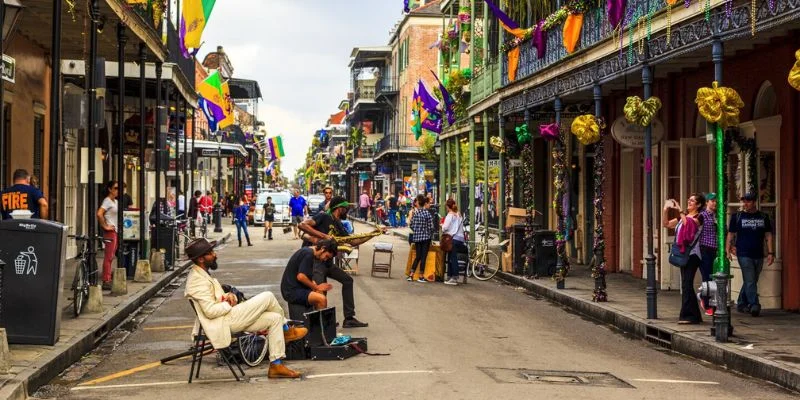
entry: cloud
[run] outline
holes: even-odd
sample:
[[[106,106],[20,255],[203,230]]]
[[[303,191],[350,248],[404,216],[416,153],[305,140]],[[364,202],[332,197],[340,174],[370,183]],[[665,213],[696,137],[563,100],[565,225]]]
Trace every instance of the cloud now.
[[[286,156],[282,161],[284,174],[290,177],[303,162],[314,131],[324,126],[330,115],[338,111],[337,107],[349,90],[350,80],[348,65],[352,47],[384,45],[389,41],[388,32],[401,16],[402,6],[400,1],[351,0],[345,1],[315,0],[228,0],[216,4],[204,33],[205,44],[199,55],[201,59],[219,45],[223,46],[234,67],[234,77],[258,80],[264,98],[259,105],[259,119],[264,120],[269,134],[282,134]]]

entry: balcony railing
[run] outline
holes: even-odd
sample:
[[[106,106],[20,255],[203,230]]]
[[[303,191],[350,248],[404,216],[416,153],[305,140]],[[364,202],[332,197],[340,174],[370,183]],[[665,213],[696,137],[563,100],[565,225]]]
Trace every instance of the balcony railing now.
[[[359,83],[356,87],[354,94],[354,103],[358,103],[359,100],[374,101],[376,94],[376,85],[374,83],[368,84]]]
[[[520,58],[515,81],[519,81],[535,74],[569,57],[563,45],[563,22],[545,32],[547,44],[547,51],[543,58],[538,58],[537,51],[531,44],[529,39],[520,44]],[[603,41],[612,37],[614,31],[608,22],[605,13],[605,7],[591,10],[584,14],[584,22],[576,52],[593,47]],[[637,10],[648,10],[656,14],[664,7],[664,3],[654,4],[653,0],[628,0],[626,8],[626,15],[637,15]],[[508,82],[508,54],[502,54],[502,78],[502,87],[514,82]],[[627,36],[625,42],[626,47],[628,43]]]
[[[160,31],[155,27],[154,23],[152,7],[148,6],[149,1],[142,3],[129,3],[128,6],[129,7],[144,20],[149,27],[157,31]]]
[[[470,84],[471,102],[473,105],[479,102],[489,96],[501,87],[500,72],[500,67],[498,63],[492,63],[483,68],[479,74],[475,76]]]
[[[382,78],[376,85],[376,92],[375,96],[377,97],[383,95],[393,95],[397,94],[398,90],[398,83],[396,78]]]
[[[374,156],[376,152],[375,151],[374,146],[363,146],[358,148],[354,150],[355,159],[363,159],[367,158],[372,159]]]

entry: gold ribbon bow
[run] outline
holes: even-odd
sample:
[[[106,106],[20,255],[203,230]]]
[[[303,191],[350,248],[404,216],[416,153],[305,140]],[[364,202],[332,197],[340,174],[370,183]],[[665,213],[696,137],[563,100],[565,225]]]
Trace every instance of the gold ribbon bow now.
[[[714,81],[711,88],[706,87],[698,89],[697,96],[695,101],[698,107],[699,113],[710,123],[716,123],[725,128],[738,125],[740,110],[745,105],[737,91],[728,87],[720,87],[718,82]]]
[[[637,96],[629,96],[623,110],[627,121],[630,123],[642,126],[648,126],[661,108],[662,104],[658,97],[651,97],[645,101]]]
[[[571,132],[577,137],[578,141],[584,145],[589,145],[598,142],[600,139],[600,133],[601,127],[599,122],[595,116],[590,114],[587,114],[576,117],[573,121],[571,127]]]
[[[797,90],[800,91],[800,49],[795,54],[797,60],[792,68],[789,73],[788,80],[789,84]]]

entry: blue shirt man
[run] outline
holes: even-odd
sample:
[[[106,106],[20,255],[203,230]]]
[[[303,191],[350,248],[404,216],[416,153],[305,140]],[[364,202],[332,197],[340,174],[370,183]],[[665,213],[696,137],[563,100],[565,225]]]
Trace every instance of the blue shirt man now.
[[[300,239],[298,226],[303,220],[304,214],[308,207],[306,199],[301,196],[299,190],[295,189],[294,191],[294,195],[289,201],[289,206],[291,210],[291,221],[294,235],[294,239]]]
[[[11,186],[0,192],[0,209],[2,212],[2,219],[11,219],[11,213],[16,210],[27,210],[33,214],[29,218],[40,219],[46,219],[48,216],[48,204],[41,191],[30,184],[30,176],[26,170],[22,169],[15,170],[13,176],[14,185]]]

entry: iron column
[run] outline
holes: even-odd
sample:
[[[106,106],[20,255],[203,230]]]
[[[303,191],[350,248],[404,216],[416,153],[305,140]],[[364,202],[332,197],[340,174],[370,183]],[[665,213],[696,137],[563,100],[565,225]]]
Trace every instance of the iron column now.
[[[87,256],[91,264],[89,269],[96,272],[96,243],[95,239],[97,223],[95,216],[97,208],[97,190],[95,168],[96,135],[97,131],[95,123],[96,100],[96,80],[97,46],[97,21],[99,17],[99,11],[98,0],[92,0],[90,6],[90,40],[88,72],[86,78],[89,103],[87,110],[87,143],[88,149],[87,172],[87,198],[88,202],[87,229],[89,238]],[[97,285],[97,273],[89,277],[91,285]]]
[[[485,228],[488,236],[488,206],[489,198],[488,194],[489,176],[489,168],[488,164],[489,150],[488,141],[489,143],[489,123],[488,112],[484,111],[482,116],[483,128],[483,144],[484,180],[482,195],[483,199],[482,200],[481,212]]]
[[[469,143],[469,161],[468,197],[469,195],[468,202],[469,205],[467,214],[469,219],[470,239],[474,244],[476,242],[475,229],[476,225],[475,200],[475,139],[475,134],[476,128],[474,119],[470,120]],[[482,120],[482,124],[486,122]]]
[[[726,256],[725,246],[726,240],[726,188],[724,138],[722,127],[716,126],[715,142],[716,152],[717,186],[717,213],[716,211],[718,243],[717,255],[714,265],[714,277],[716,284],[716,301],[717,307],[713,318],[714,322],[713,333],[717,342],[727,342],[732,328],[728,295],[728,288],[730,276],[730,262]],[[714,66],[714,78],[721,87],[722,81],[724,49],[721,37],[715,36],[712,42],[712,59]]]
[[[506,200],[505,196],[506,186],[506,169],[507,171],[505,152],[500,150],[499,155],[499,184],[497,194],[498,228],[499,226],[499,241],[502,242],[506,238],[505,222]],[[504,118],[500,110],[497,112],[499,137],[505,147]]]
[[[154,112],[154,132],[155,132],[153,145],[155,156],[155,204],[154,211],[156,215],[152,239],[154,247],[159,243],[158,233],[158,229],[161,219],[160,189],[161,181],[161,154],[163,150],[161,139],[162,135],[161,130],[161,120],[163,107],[162,102],[162,63],[157,60],[155,65],[156,79],[156,106]]]
[[[604,251],[604,245],[597,245],[594,249],[594,261],[595,269],[593,273],[595,279],[594,300],[598,302],[607,302]],[[595,200],[601,196],[604,175],[606,166],[602,165],[605,159],[603,136],[595,145],[595,156],[594,160],[595,174],[595,179],[600,181],[595,185]],[[595,243],[604,243],[604,236],[602,227],[603,203],[598,201],[594,205],[597,218],[595,221]],[[602,118],[602,90],[600,84],[596,83],[593,88],[593,95],[595,106],[595,117],[599,119]]]
[[[646,258],[647,284],[646,288],[647,308],[647,319],[657,319],[657,305],[656,270],[654,250],[653,223],[653,212],[652,208],[653,202],[652,171],[652,125],[648,125],[645,129],[645,143],[644,147],[645,159],[645,200],[647,236],[647,253]],[[642,79],[644,100],[649,99],[652,95],[652,76],[651,69],[649,65],[649,45],[645,40],[644,47],[644,58],[642,64]]]
[[[145,146],[147,141],[145,100],[146,96],[146,47],[144,42],[139,42],[139,87],[140,91],[139,106],[140,125],[139,128],[139,146],[138,187],[138,198],[137,202],[139,206],[139,254],[140,258],[145,258],[147,254],[147,250],[144,245],[145,239],[145,177],[146,171],[144,159],[145,157]]]
[[[220,201],[222,197],[221,190],[221,182],[222,176],[221,165],[221,137],[217,137],[218,144],[217,163],[217,182],[216,186],[217,196],[217,201],[214,207],[213,214],[214,212],[214,232],[217,233],[222,232],[222,228],[221,221],[222,217],[221,213],[222,213],[221,205]],[[223,132],[217,132],[217,135],[221,135]]]
[[[57,221],[58,202],[59,172],[58,164],[59,154],[59,144],[61,137],[60,111],[61,81],[61,37],[62,27],[61,23],[62,7],[62,1],[53,1],[51,53],[50,61],[52,70],[50,84],[50,123],[49,152],[50,156],[48,174],[48,205],[50,220]],[[0,101],[0,116],[2,116],[2,101]],[[4,6],[0,15],[4,17]],[[2,137],[2,131],[0,131],[0,137]],[[0,21],[5,19],[0,17]]]
[[[557,273],[563,271],[566,266],[566,236],[565,234],[561,243],[557,243],[556,269]],[[562,169],[560,179],[562,183],[562,188],[555,194],[556,198],[556,204],[563,208],[564,186],[566,178],[565,165],[562,165]],[[555,120],[559,127],[561,126],[561,113],[563,109],[563,104],[561,98],[557,97],[554,102]],[[557,217],[558,221],[557,226],[559,234],[563,235],[565,226],[564,209]],[[554,145],[561,149],[562,153],[566,151],[564,148],[565,146],[563,134],[559,134],[559,138]],[[558,289],[565,289],[566,272],[556,283]],[[568,156],[564,155],[565,159]]]
[[[118,54],[118,102],[117,106],[118,134],[118,142],[117,150],[118,154],[117,165],[117,183],[118,187],[117,196],[118,207],[117,224],[117,260],[119,269],[124,267],[123,259],[124,253],[122,244],[124,224],[123,201],[123,195],[125,186],[124,171],[125,173],[124,153],[125,131],[124,124],[125,112],[125,48],[127,40],[125,23],[118,23],[117,28]]]

